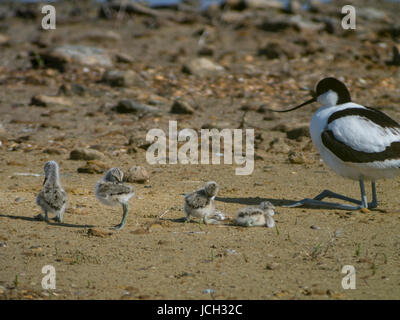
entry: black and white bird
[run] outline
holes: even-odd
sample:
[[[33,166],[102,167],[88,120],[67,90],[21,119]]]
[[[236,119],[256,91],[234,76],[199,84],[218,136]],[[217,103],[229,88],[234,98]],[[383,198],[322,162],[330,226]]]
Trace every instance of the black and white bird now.
[[[124,175],[122,170],[118,168],[112,168],[108,170],[102,179],[98,181],[95,187],[95,194],[99,201],[105,205],[114,206],[121,204],[123,208],[123,216],[120,224],[117,225],[113,228],[116,230],[120,230],[125,226],[128,212],[129,208],[128,202],[131,197],[135,195],[133,188],[130,186],[123,184],[123,179]]]
[[[298,106],[288,110],[274,111],[279,112],[286,112],[294,110],[316,101],[323,105],[313,115],[310,126],[310,133],[313,143],[318,150],[323,161],[338,174],[346,178],[359,181],[361,192],[361,201],[326,190],[312,199],[305,199],[288,206],[293,207],[305,205],[350,210],[355,210],[365,208],[376,208],[378,205],[375,180],[386,178],[392,178],[400,173],[400,124],[384,113],[371,107],[366,107],[352,102],[349,91],[342,82],[332,77],[327,77],[318,82],[314,98]],[[372,201],[368,203],[364,186],[364,180],[372,182]],[[322,201],[326,197],[334,198],[349,202],[356,205],[348,205]]]
[[[44,166],[45,179],[44,180],[42,189],[37,196],[36,201],[37,205],[39,205],[45,214],[44,218],[41,213],[35,217],[35,219],[48,221],[48,213],[55,213],[56,217],[53,219],[59,222],[63,222],[63,215],[65,210],[67,206],[67,194],[63,188],[62,188],[59,176],[59,167],[56,161],[47,161]]]
[[[236,225],[247,227],[258,226],[266,226],[270,228],[275,227],[275,222],[273,218],[275,212],[274,210],[275,208],[270,201],[264,201],[257,207],[246,207],[239,210],[235,222]]]

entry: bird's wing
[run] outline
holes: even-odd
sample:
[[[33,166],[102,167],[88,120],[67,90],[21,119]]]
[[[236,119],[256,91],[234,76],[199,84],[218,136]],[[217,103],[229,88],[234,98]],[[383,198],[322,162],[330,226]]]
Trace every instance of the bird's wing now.
[[[62,189],[58,188],[44,186],[44,187],[40,193],[42,198],[46,203],[48,206],[55,210],[59,210],[66,204],[67,200],[67,196],[66,192]]]
[[[206,195],[204,191],[205,190],[200,190],[196,192],[194,192],[185,196],[185,201],[188,206],[194,209],[203,208],[207,206],[209,204],[210,200]]]
[[[128,194],[132,192],[133,191],[131,186],[127,186],[127,185],[110,182],[104,182],[99,185],[97,190],[100,195],[109,196]]]
[[[382,112],[372,108],[349,108],[335,112],[329,117],[326,128],[321,134],[322,144],[339,158],[346,162],[352,162],[361,163],[377,161],[383,161],[389,159],[400,159],[400,125],[388,116]]]

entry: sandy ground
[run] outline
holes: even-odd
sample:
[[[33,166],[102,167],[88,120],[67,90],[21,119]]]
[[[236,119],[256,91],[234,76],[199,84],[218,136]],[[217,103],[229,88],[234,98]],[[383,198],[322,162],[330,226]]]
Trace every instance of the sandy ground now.
[[[268,60],[255,54],[266,33],[253,27],[236,29],[231,26],[213,27],[217,32],[215,60],[229,68],[229,74],[211,79],[201,79],[181,73],[182,61],[196,55],[197,38],[192,34],[203,26],[200,21],[188,24],[166,23],[154,30],[146,27],[139,16],[127,29],[106,20],[60,25],[53,34],[69,44],[81,29],[100,28],[119,32],[124,40],[117,43],[118,48],[136,58],[132,64],[115,67],[147,72],[149,89],[115,88],[99,82],[102,70],[92,69],[87,73],[59,72],[52,69],[32,69],[26,54],[34,45],[28,42],[38,32],[36,23],[13,18],[6,32],[15,41],[9,46],[3,47],[0,54],[1,79],[0,104],[2,131],[0,142],[0,297],[6,299],[337,299],[398,299],[400,295],[400,205],[398,179],[379,181],[377,185],[379,208],[370,212],[280,207],[295,200],[314,196],[326,188],[357,198],[359,194],[359,183],[341,178],[323,164],[307,135],[291,141],[284,132],[308,124],[316,105],[297,112],[275,116],[250,110],[245,115],[244,128],[254,128],[258,137],[254,173],[248,176],[235,176],[236,165],[148,165],[142,148],[133,153],[127,153],[129,137],[144,139],[150,128],[168,129],[168,120],[177,120],[179,128],[200,129],[205,123],[220,128],[238,128],[242,122],[244,105],[266,105],[273,108],[287,108],[308,98],[305,87],[312,88],[317,80],[326,75],[342,76],[358,103],[379,106],[393,118],[400,119],[399,68],[384,65],[390,56],[392,39],[380,39],[388,46],[380,51],[356,36],[344,37],[321,33],[317,42],[325,50],[306,57]],[[150,174],[150,180],[143,184],[132,184],[138,197],[131,199],[127,226],[119,232],[108,229],[121,221],[121,208],[105,207],[94,197],[94,186],[102,174],[83,174],[76,171],[87,162],[69,160],[69,154],[74,148],[96,146],[105,154],[105,164],[126,170],[135,165],[144,166]],[[220,186],[215,207],[233,220],[239,208],[269,200],[277,207],[276,228],[245,228],[234,226],[230,219],[218,226],[183,222],[183,195],[202,187],[208,180],[216,180]],[[41,222],[33,219],[40,211],[34,200],[43,183],[43,176],[25,175],[20,173],[42,174],[44,162],[55,159],[60,165],[62,183],[69,196],[69,205],[62,224]],[[81,83],[88,87],[86,95],[67,97],[71,106],[38,107],[29,104],[35,94],[57,95],[60,84]],[[121,114],[110,111],[110,107],[123,98],[135,98],[145,103],[155,97],[162,102],[159,106],[164,112],[160,116]],[[196,109],[194,115],[176,115],[168,112],[176,96],[184,96]],[[42,268],[50,264],[56,269],[56,289],[50,293],[42,289]],[[356,271],[356,290],[343,290],[341,269],[345,265],[353,265]],[[304,34],[270,33],[271,38],[289,40]],[[369,61],[364,52],[372,55],[373,50],[379,51],[379,62]],[[297,152],[301,159],[298,164],[288,161],[291,152]],[[114,50],[115,44],[100,41],[97,45]],[[42,152],[49,148],[57,150],[58,155]],[[17,33],[25,23],[25,33]]]

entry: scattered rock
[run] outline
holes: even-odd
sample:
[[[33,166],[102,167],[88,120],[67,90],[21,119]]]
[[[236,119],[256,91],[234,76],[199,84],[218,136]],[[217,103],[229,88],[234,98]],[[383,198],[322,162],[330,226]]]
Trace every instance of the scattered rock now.
[[[146,138],[140,137],[131,136],[129,139],[128,144],[126,145],[144,149],[142,150],[147,150],[147,148],[152,144],[145,139]]]
[[[296,57],[301,55],[299,48],[295,45],[290,43],[285,43],[285,45],[283,45],[279,42],[275,41],[271,41],[264,46],[259,49],[258,51],[258,55],[260,56],[264,56],[268,59],[277,59],[282,57],[285,56],[289,59],[292,59]]]
[[[158,108],[140,103],[134,100],[121,100],[116,106],[112,108],[114,112],[121,113],[137,113],[141,114],[150,113],[156,114],[160,112]]]
[[[87,46],[77,45],[61,45],[46,51],[40,54],[40,58],[45,66],[56,69],[62,72],[66,70],[67,64],[74,63],[87,66],[98,66],[107,68],[112,67],[112,61],[109,55],[105,50],[100,48]]]
[[[394,45],[392,49],[392,59],[388,61],[386,61],[386,64],[389,65],[400,66],[400,54],[399,50],[400,46],[399,47],[395,45]]]
[[[132,166],[127,172],[124,178],[127,182],[136,183],[144,183],[148,181],[149,181],[150,176],[146,169],[144,167],[138,166]]]
[[[288,154],[288,159],[291,164],[305,164],[307,161],[303,153],[299,152],[298,152],[293,151]]]
[[[203,57],[199,58],[192,59],[183,66],[182,71],[186,73],[195,75],[200,77],[204,77],[217,75],[222,73],[225,69],[220,65],[219,65],[208,59]]]
[[[118,42],[122,39],[120,34],[114,31],[110,30],[92,30],[94,31],[87,32],[80,36],[78,40],[86,40],[98,42]]]
[[[51,155],[61,155],[65,153],[66,151],[63,149],[51,148],[47,148],[43,150],[43,154],[44,153]]]
[[[94,236],[104,238],[105,236],[109,236],[113,234],[112,232],[106,231],[96,228],[89,228],[87,232],[88,235],[90,236]]]
[[[286,132],[287,138],[292,140],[296,140],[302,137],[310,137],[308,124],[307,126],[302,126],[288,131]]]
[[[279,263],[274,262],[272,263],[267,263],[265,269],[268,270],[274,270],[279,269],[280,265]]]
[[[259,29],[270,32],[280,32],[289,28],[292,27],[292,23],[291,23],[287,20],[279,19],[271,20],[273,19],[269,19],[264,21],[258,26]]]
[[[9,39],[6,35],[0,34],[0,46],[3,45],[7,44],[9,41]]]
[[[58,95],[72,96],[76,95],[81,96],[83,96],[87,90],[88,89],[84,86],[79,84],[68,84],[68,83],[60,86],[58,93]]]
[[[119,70],[109,70],[104,73],[101,81],[115,87],[131,87],[129,86],[145,87],[146,85],[145,81],[143,80],[141,76],[134,71],[132,70],[123,71]]]
[[[115,56],[117,62],[124,63],[132,63],[134,62],[134,58],[129,55],[125,53],[116,53]]]
[[[63,97],[54,96],[40,95],[36,95],[31,98],[31,103],[29,104],[42,107],[57,106],[71,106],[72,102],[68,100]]]
[[[180,99],[176,99],[178,100],[175,100],[171,108],[170,112],[176,114],[193,114],[195,110],[194,109],[189,103]]]
[[[198,55],[201,56],[213,56],[214,52],[214,48],[213,48],[209,46],[204,46],[200,48],[197,52]]]
[[[72,150],[70,154],[70,160],[99,160],[104,158],[104,154],[96,150],[92,149],[77,148],[77,149]]]
[[[109,165],[101,161],[94,160],[90,160],[88,161],[87,161],[86,165],[77,169],[78,173],[98,174],[105,173],[110,167]]]

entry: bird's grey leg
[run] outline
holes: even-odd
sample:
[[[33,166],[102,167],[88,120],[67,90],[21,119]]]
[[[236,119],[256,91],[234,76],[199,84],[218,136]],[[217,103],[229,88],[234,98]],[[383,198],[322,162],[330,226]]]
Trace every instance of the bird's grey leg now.
[[[116,225],[113,229],[118,230],[120,230],[125,226],[126,222],[127,214],[129,209],[129,205],[127,203],[123,203],[122,205],[123,209],[123,216],[120,224]]]
[[[361,208],[368,208],[368,204],[366,195],[365,190],[363,179],[361,176],[359,182],[360,183],[361,197],[362,205],[361,203]]]
[[[377,207],[378,205],[376,190],[376,185],[375,181],[373,181],[371,182],[372,192],[372,201],[368,204],[368,208],[372,209]]]
[[[358,200],[341,195],[333,192],[329,190],[325,190],[314,198],[312,199],[307,198],[290,205],[285,207],[297,207],[305,205],[316,207],[337,209],[348,210],[357,210],[363,208],[368,208],[367,198],[366,197],[363,179],[361,176],[360,181],[360,185],[362,201]],[[342,200],[357,204],[356,206],[352,206],[343,204],[321,201],[323,199],[327,197],[339,199]],[[374,205],[374,199],[370,204]],[[376,193],[375,196],[376,199]]]
[[[45,216],[45,221],[48,222],[49,220],[48,219],[48,215],[47,210],[44,210]]]
[[[59,222],[62,223],[64,210],[65,209],[61,209],[59,213],[58,213],[54,219],[54,220]]]

